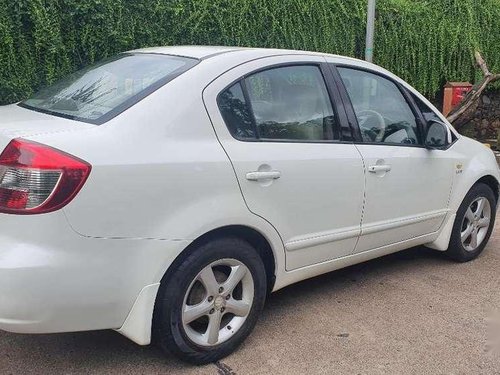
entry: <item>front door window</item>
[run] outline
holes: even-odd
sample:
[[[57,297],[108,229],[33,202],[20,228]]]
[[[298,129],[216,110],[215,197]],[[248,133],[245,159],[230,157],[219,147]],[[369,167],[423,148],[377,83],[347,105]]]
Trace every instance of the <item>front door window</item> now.
[[[412,144],[422,144],[422,139],[417,124],[416,118],[408,103],[395,83],[390,80],[376,74],[355,69],[340,67],[338,70],[351,100],[358,122],[364,142],[373,143]]]

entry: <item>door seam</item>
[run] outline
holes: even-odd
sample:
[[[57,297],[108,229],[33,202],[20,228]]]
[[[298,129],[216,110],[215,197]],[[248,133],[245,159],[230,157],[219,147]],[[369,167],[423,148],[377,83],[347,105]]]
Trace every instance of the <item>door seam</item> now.
[[[360,240],[363,234],[363,227],[366,205],[367,201],[366,197],[367,183],[367,169],[365,160],[361,152],[357,146],[356,144],[353,144],[356,150],[360,156],[362,162],[363,168],[364,183],[363,190],[363,202],[360,223],[359,228],[360,230],[359,235],[356,241],[356,243],[353,250],[351,254],[355,254]]]

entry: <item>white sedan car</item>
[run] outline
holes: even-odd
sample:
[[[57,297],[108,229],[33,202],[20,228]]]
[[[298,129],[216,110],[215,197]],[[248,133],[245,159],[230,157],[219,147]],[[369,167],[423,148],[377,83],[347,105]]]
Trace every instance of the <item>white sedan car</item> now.
[[[483,251],[493,229],[499,193],[500,172],[492,152],[481,144],[458,134],[424,97],[399,78],[378,66],[351,58],[299,51],[212,47],[158,47],[127,52],[80,71],[43,90],[23,102],[0,108],[0,321],[0,330],[24,333],[38,333],[114,329],[142,346],[152,341],[186,361],[199,364],[214,361],[231,353],[251,332],[270,292],[307,278],[418,245],[434,248],[461,262],[472,260]]]

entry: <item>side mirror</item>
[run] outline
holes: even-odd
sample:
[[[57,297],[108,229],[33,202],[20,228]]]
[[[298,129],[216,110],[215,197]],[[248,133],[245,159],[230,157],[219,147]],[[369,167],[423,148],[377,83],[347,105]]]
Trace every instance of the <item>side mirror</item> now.
[[[430,120],[427,125],[427,130],[425,138],[425,148],[433,150],[444,150],[449,146],[451,138],[451,132],[447,125],[441,122]]]

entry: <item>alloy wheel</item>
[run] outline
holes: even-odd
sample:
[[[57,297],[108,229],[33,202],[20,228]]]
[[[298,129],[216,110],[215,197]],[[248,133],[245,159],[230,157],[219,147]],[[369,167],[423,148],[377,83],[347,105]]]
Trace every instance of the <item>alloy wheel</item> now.
[[[201,346],[215,346],[231,338],[242,327],[250,312],[254,297],[254,282],[251,272],[243,263],[235,259],[220,259],[211,263],[202,269],[191,283],[186,292],[182,308],[182,322],[185,333],[192,342]]]
[[[476,250],[483,242],[487,235],[491,219],[492,212],[490,202],[484,197],[479,197],[471,203],[466,211],[463,219],[460,233],[462,244],[465,250],[470,252]]]

